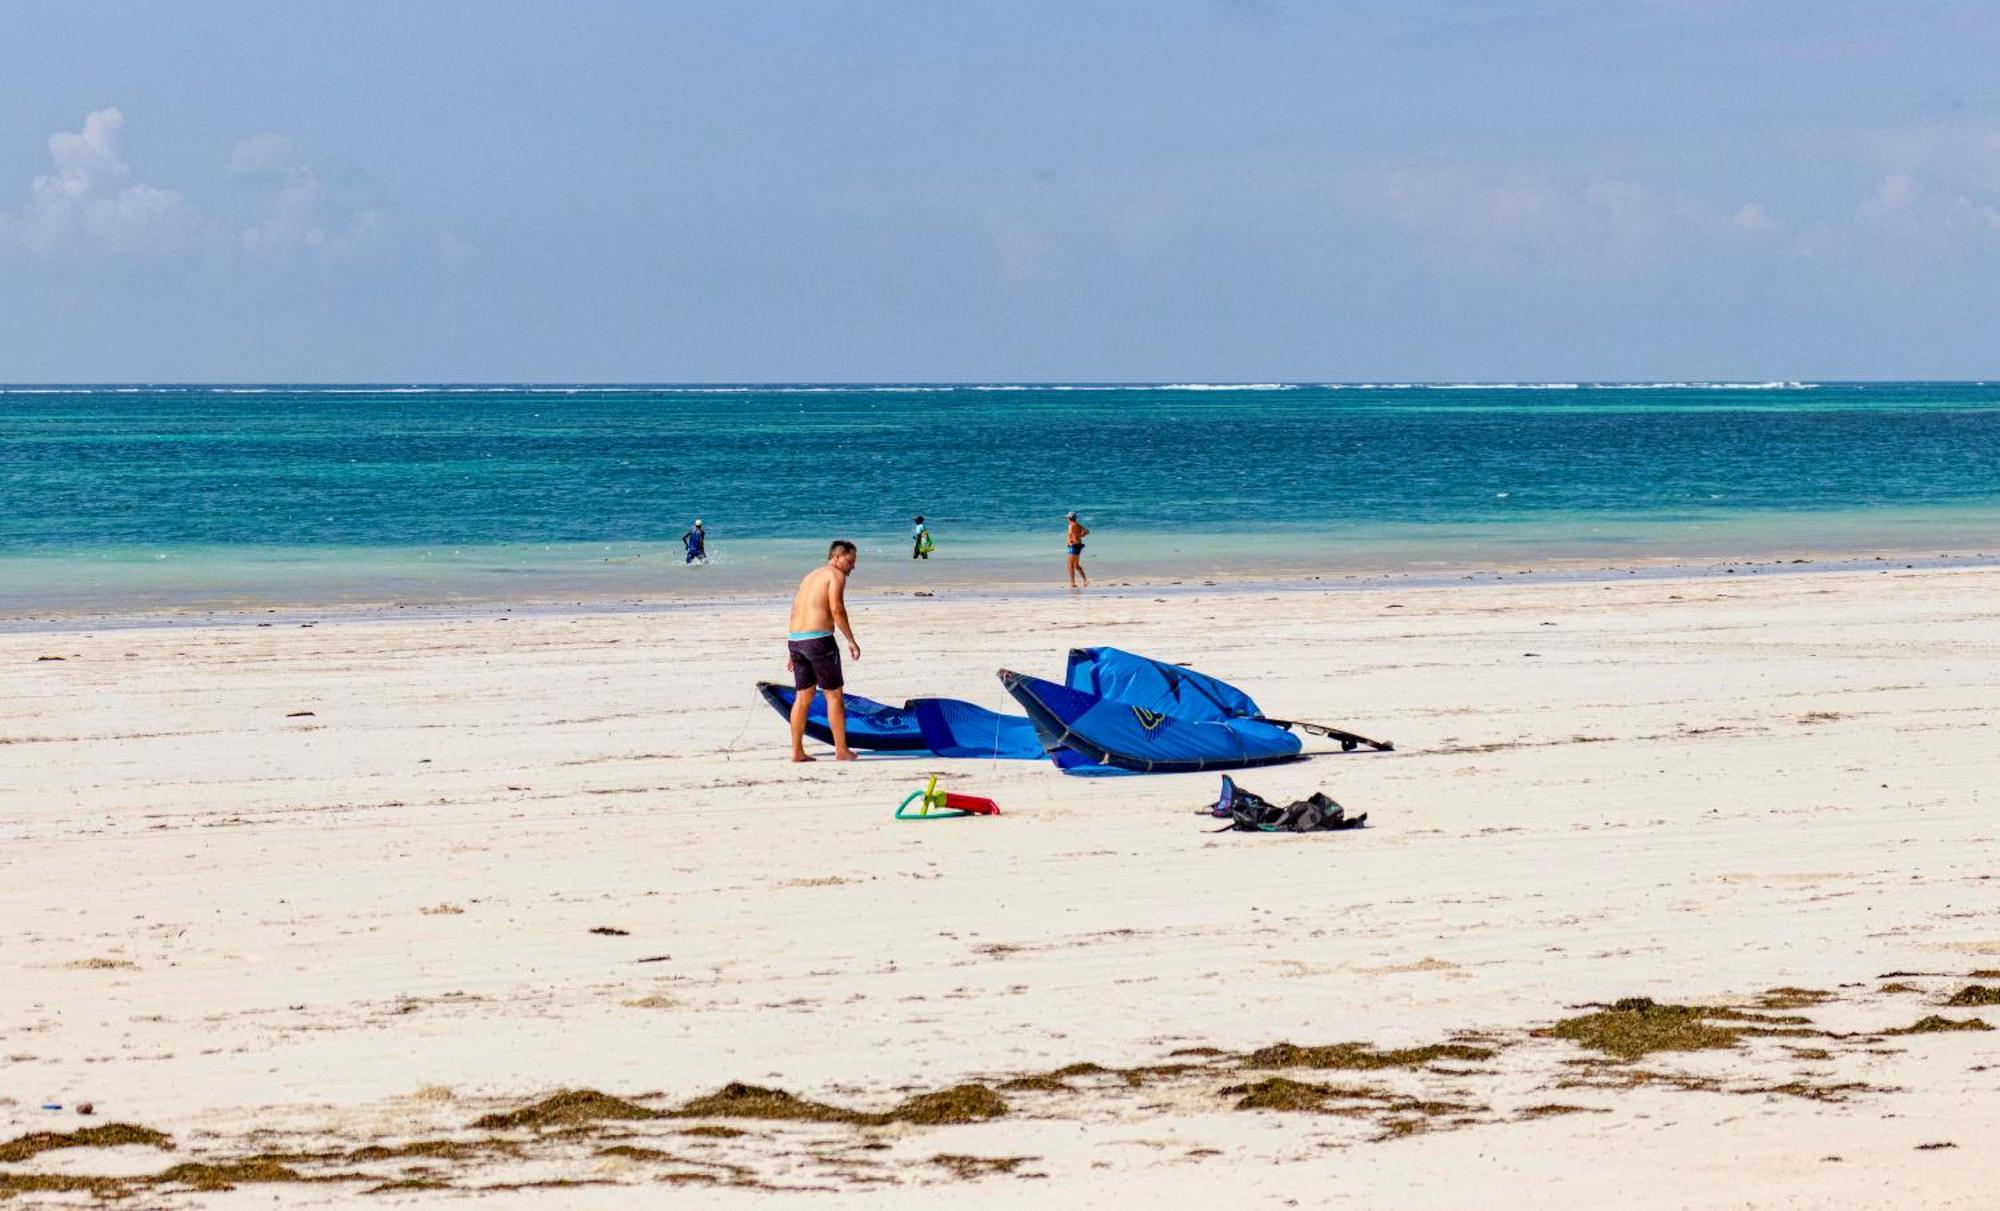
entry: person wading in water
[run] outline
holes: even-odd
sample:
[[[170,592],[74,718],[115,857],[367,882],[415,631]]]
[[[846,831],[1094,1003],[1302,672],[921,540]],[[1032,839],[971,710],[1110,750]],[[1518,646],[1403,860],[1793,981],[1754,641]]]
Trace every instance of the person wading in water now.
[[[1091,532],[1081,524],[1075,511],[1067,513],[1066,541],[1068,556],[1067,566],[1069,578],[1069,588],[1077,589],[1079,576],[1082,581],[1082,587],[1088,587],[1089,581],[1080,561],[1085,544],[1083,539]]]
[[[854,542],[836,539],[830,546],[827,562],[803,577],[792,604],[789,624],[787,669],[793,673],[796,693],[790,717],[793,762],[814,761],[803,749],[804,734],[816,690],[826,691],[827,714],[837,761],[852,761],[856,756],[847,746],[842,667],[835,629],[846,636],[849,655],[858,661],[860,653],[844,603],[844,587],[859,558]]]

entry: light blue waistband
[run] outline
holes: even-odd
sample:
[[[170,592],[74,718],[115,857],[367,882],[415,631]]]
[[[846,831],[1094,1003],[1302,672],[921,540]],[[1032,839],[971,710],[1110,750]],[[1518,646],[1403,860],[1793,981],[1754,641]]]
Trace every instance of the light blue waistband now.
[[[831,638],[834,633],[830,630],[814,630],[816,631],[796,632],[788,632],[788,640],[796,642],[824,638]]]

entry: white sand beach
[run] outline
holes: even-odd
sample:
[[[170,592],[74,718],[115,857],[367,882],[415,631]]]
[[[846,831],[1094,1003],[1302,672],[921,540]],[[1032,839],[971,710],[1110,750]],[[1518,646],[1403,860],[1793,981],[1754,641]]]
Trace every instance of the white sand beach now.
[[[1927,1018],[2000,1023],[2000,1007],[1946,1006],[1972,984],[2000,993],[1994,775],[2000,763],[2000,570],[1896,570],[1397,590],[877,597],[857,586],[855,692],[889,700],[935,692],[1006,706],[994,669],[1055,672],[1067,647],[1107,643],[1193,664],[1253,690],[1268,710],[1394,739],[1395,754],[1332,754],[1239,776],[1274,800],[1325,789],[1371,826],[1322,836],[1209,834],[1215,776],[1073,779],[1042,763],[882,759],[794,767],[754,681],[782,676],[782,608],[755,601],[657,610],[62,630],[0,635],[1,1188],[23,1205],[268,1206],[390,1206],[931,1205],[1491,1207],[1990,1207],[2000,1186],[2000,1032],[1905,1029]],[[930,773],[1002,804],[999,818],[897,823],[891,809]],[[7,1142],[111,1124],[148,1129],[118,1148]],[[860,1115],[735,1092],[735,1103],[802,1117],[744,1118],[705,1098],[738,1081]],[[473,1125],[569,1089],[627,1100],[558,1102],[549,1118]]]

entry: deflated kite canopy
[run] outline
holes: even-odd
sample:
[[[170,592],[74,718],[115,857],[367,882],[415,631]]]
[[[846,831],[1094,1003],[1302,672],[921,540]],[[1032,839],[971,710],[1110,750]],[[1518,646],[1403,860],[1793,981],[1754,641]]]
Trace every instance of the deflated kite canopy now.
[[[924,751],[928,746],[914,713],[904,708],[894,707],[847,692],[845,698],[847,737],[851,748],[879,751]],[[820,743],[833,744],[827,713],[826,695],[814,695],[805,732]],[[767,702],[782,715],[789,716],[797,692],[791,687],[769,682],[758,682],[758,689]]]
[[[1048,755],[1027,717],[1000,714],[968,702],[939,698],[912,699],[899,709],[849,692],[845,694],[848,746],[863,751],[931,752],[942,757],[1039,760]],[[818,694],[810,707],[806,733],[818,742],[832,744],[826,697]],[[776,683],[758,682],[759,693],[780,714],[788,717],[796,697],[794,688]]]
[[[1112,647],[1071,649],[1064,683],[1071,689],[1189,720],[1213,720],[1262,717],[1263,712],[1249,695],[1226,682],[1186,667],[1155,660]]]
[[[916,698],[905,704],[915,717],[928,749],[942,757],[1037,760],[1048,755],[1031,722],[1024,716],[1004,715],[962,700],[942,698]]]
[[[1294,760],[1303,748],[1298,737],[1280,727],[1245,718],[1190,718],[1135,703],[1120,701],[1002,669],[999,675],[1005,688],[1025,708],[1043,743],[1052,753],[1067,748],[1098,764],[1145,773],[1195,772],[1203,770],[1240,768]]]

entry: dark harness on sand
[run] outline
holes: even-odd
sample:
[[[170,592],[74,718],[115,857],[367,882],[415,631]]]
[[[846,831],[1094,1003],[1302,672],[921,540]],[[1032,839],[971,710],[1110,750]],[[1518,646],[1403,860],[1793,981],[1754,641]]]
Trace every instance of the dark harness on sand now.
[[[1219,800],[1204,813],[1231,821],[1224,828],[1209,831],[1298,832],[1332,831],[1365,827],[1367,813],[1348,818],[1345,808],[1322,792],[1315,792],[1308,798],[1281,805],[1272,803],[1256,793],[1240,787],[1224,775]]]

